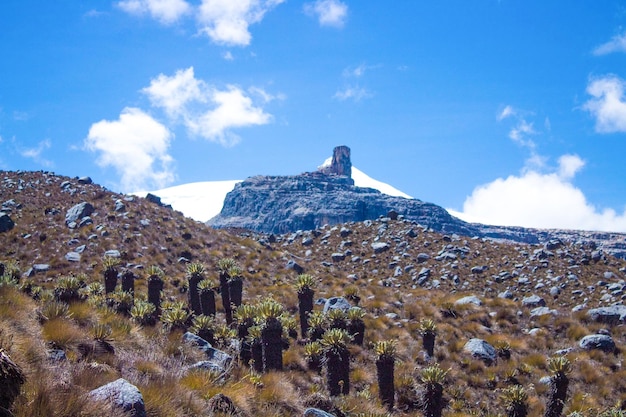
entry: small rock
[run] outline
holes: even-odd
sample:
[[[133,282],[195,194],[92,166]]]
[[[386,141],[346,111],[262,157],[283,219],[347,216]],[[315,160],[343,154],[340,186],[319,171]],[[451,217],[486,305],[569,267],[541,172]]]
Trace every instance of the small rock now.
[[[66,212],[65,221],[67,226],[71,223],[75,223],[84,217],[91,215],[94,210],[94,206],[87,202],[83,202],[76,205],[71,208]]]
[[[467,296],[456,300],[454,304],[456,305],[473,304],[477,306],[481,306],[482,302],[477,296],[471,295],[472,296]]]
[[[0,212],[0,233],[6,232],[12,230],[15,225],[15,224],[8,214],[3,212]]]
[[[617,349],[614,340],[609,335],[599,334],[594,334],[583,337],[580,341],[579,345],[582,349],[589,350],[595,350],[593,349],[601,350],[605,352],[613,352]]]
[[[119,258],[121,257],[121,253],[117,250],[107,250],[104,254],[105,257],[115,258]]]
[[[546,303],[544,299],[536,295],[531,295],[531,296],[523,298],[522,303],[523,306],[531,308],[536,307],[541,307],[546,306]]]
[[[495,348],[487,342],[481,339],[473,338],[468,341],[465,345],[463,350],[470,353],[475,358],[483,360],[488,365],[493,363],[496,361],[497,355]]]
[[[325,301],[323,312],[325,314],[329,312],[330,310],[339,309],[347,312],[352,306],[349,301],[342,297],[331,297]]]
[[[80,262],[81,258],[81,256],[79,253],[75,252],[69,252],[65,255],[65,259],[70,262]]]
[[[384,252],[390,249],[390,247],[388,243],[382,242],[375,242],[370,245],[376,254]]]
[[[289,260],[286,265],[286,268],[289,269],[294,270],[297,274],[301,274],[304,272],[304,268],[300,265],[294,260]]]
[[[89,392],[89,396],[95,400],[100,401],[111,401],[117,407],[125,411],[130,411],[130,415],[134,417],[146,417],[146,411],[142,395],[138,388],[122,378],[93,390]]]
[[[319,409],[313,408],[307,408],[304,412],[304,417],[335,417],[334,415]]]
[[[332,258],[333,262],[339,262],[344,260],[345,259],[345,255],[342,253],[334,253],[331,256],[331,260]]]

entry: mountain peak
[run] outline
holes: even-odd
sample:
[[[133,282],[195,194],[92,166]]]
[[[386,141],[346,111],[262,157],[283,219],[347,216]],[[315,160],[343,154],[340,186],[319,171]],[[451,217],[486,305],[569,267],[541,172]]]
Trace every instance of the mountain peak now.
[[[348,146],[343,145],[335,147],[333,151],[333,155],[331,160],[330,165],[325,165],[319,170],[327,174],[332,174],[342,176],[347,176],[348,178],[352,178],[352,165],[350,157],[351,151]]]

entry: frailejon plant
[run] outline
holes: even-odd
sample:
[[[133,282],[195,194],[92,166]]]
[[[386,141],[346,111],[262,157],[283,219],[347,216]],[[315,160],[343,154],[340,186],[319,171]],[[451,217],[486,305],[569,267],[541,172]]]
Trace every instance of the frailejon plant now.
[[[308,274],[299,274],[296,279],[295,286],[297,293],[299,304],[299,317],[301,334],[302,338],[306,338],[308,334],[308,319],[310,314],[313,310],[314,289],[317,287],[317,279]]]
[[[38,316],[40,323],[42,323],[58,318],[68,318],[72,315],[69,312],[69,308],[68,304],[60,301],[53,300],[44,303],[42,307],[38,311]]]
[[[334,328],[347,330],[347,316],[345,311],[341,309],[331,309],[326,313],[326,317],[328,322],[328,327],[332,329]]]
[[[118,258],[109,257],[105,257],[103,261],[103,268],[105,293],[110,294],[114,292],[117,284],[118,274],[118,267],[120,263]]]
[[[258,316],[261,322],[261,338],[263,350],[263,370],[266,372],[272,370],[283,370],[282,343],[282,337],[283,329],[280,321],[280,317],[283,313],[284,309],[282,305],[271,298],[267,298],[259,303],[257,307]]]
[[[324,350],[325,360],[327,372],[327,388],[331,396],[346,395],[350,393],[350,356],[348,348],[348,344],[352,339],[346,330],[334,328],[329,330],[324,333],[320,342]]]
[[[147,301],[141,300],[137,300],[134,304],[130,311],[131,318],[137,323],[143,326],[153,326],[156,322],[156,316],[155,318],[156,307],[151,303]]]
[[[124,291],[120,289],[116,291],[112,294],[110,298],[111,302],[111,306],[118,312],[126,316],[130,316],[130,312],[133,306],[134,302],[134,297],[130,292]]]
[[[297,339],[298,334],[297,333],[297,323],[295,318],[288,313],[284,312],[279,318],[283,328],[283,330],[286,336],[293,339]]]
[[[365,331],[365,324],[364,320],[365,314],[365,310],[359,307],[353,307],[348,310],[347,314],[348,326],[348,331],[353,339],[353,343],[359,346],[363,346]]]
[[[249,339],[249,329],[254,326],[255,322],[254,321],[257,316],[257,311],[256,306],[244,304],[244,305],[239,306],[235,312],[235,319],[237,322],[237,335],[240,342],[240,354],[239,356],[241,363],[248,365],[252,359],[252,345]]]
[[[425,319],[421,320],[419,329],[422,339],[423,346],[428,357],[434,357],[434,351],[435,341],[437,333],[437,326],[435,322],[431,319]]]
[[[164,287],[164,283],[163,278],[164,274],[162,270],[155,266],[151,266],[147,268],[146,272],[148,275],[148,302],[155,306],[154,316],[158,318],[161,313],[161,294]]]
[[[220,289],[222,300],[222,304],[224,309],[226,322],[229,324],[232,322],[232,312],[230,296],[229,286],[228,282],[230,278],[229,271],[232,267],[237,266],[237,264],[235,260],[231,258],[223,258],[217,261],[217,267],[219,275],[220,285]]]
[[[242,304],[243,284],[243,271],[239,265],[235,265],[228,269],[228,273],[229,277],[228,282],[228,288],[230,300],[230,303],[236,308]]]
[[[216,343],[215,336],[215,322],[213,316],[200,315],[193,318],[192,323],[191,331],[203,339],[207,341],[212,345]]]
[[[185,310],[184,306],[178,305],[174,305],[168,308],[164,308],[163,312],[161,316],[161,320],[166,328],[171,332],[179,330],[182,331],[186,331],[189,325],[189,313]]]
[[[122,291],[127,292],[133,295],[134,297],[134,291],[135,287],[134,283],[136,278],[134,273],[130,270],[126,270],[122,275],[121,281],[122,287]]]
[[[261,338],[261,326],[257,325],[249,328],[247,340],[250,345],[252,359],[248,362],[251,363],[253,368],[255,372],[260,373],[263,371],[263,348]]]
[[[443,391],[443,384],[445,380],[448,372],[440,368],[438,364],[435,364],[424,369],[421,373],[421,381],[425,386],[419,405],[425,417],[441,417],[444,406]]]
[[[0,349],[0,410],[4,409],[8,411],[11,407],[14,401],[20,394],[21,387],[26,381],[25,376],[22,370],[10,357],[3,349]]]
[[[506,407],[507,417],[526,417],[528,413],[528,394],[522,385],[514,385],[513,386],[506,388],[502,392],[501,397],[504,402]]]
[[[79,290],[81,289],[82,283],[77,277],[71,276],[63,276],[58,278],[54,292],[55,298],[59,301],[68,303],[82,299]]]
[[[189,307],[194,315],[201,315],[202,313],[198,286],[199,282],[203,280],[205,271],[204,265],[200,263],[190,263],[187,268],[188,290]]]
[[[201,310],[203,315],[215,317],[216,313],[215,292],[216,287],[215,283],[212,279],[206,278],[198,283],[198,287],[200,302]]]
[[[315,311],[310,313],[308,321],[309,330],[308,331],[309,339],[312,341],[317,341],[321,339],[323,335],[326,330],[326,319],[323,313],[318,311],[316,313]]]
[[[317,341],[307,343],[304,347],[304,352],[307,364],[308,369],[317,373],[321,373],[322,368],[323,350],[321,343]]]
[[[560,417],[562,413],[565,404],[569,382],[568,375],[571,372],[572,368],[571,362],[565,356],[549,357],[548,364],[548,368],[552,374],[550,378],[550,392],[546,407],[545,417]]]
[[[382,403],[390,412],[394,406],[395,389],[394,380],[394,371],[396,356],[396,340],[385,340],[383,341],[377,341],[374,345],[374,351],[377,357],[376,361],[377,373],[377,378],[379,390],[379,397]]]

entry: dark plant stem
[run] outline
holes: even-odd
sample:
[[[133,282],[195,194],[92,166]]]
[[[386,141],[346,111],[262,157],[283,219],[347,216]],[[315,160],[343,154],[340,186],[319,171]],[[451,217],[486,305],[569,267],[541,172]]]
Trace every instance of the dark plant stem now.
[[[303,339],[307,337],[309,328],[308,321],[309,316],[313,308],[313,302],[314,292],[311,288],[306,288],[298,292],[299,308],[299,317],[300,321],[301,335]]]
[[[395,390],[394,385],[394,367],[395,361],[393,357],[383,356],[376,361],[378,385],[379,389],[379,397],[383,405],[390,411],[393,409],[394,405]]]
[[[349,394],[350,389],[349,368],[349,352],[347,348],[342,348],[338,349],[332,349],[326,352],[327,380],[327,386],[330,396],[346,395]]]

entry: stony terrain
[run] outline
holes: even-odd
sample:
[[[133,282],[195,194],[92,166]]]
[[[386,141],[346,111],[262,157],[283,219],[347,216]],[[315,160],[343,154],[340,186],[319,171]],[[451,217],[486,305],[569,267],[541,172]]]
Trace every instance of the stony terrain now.
[[[13,416],[89,416],[120,415],[120,407],[109,393],[119,389],[135,402],[135,415],[164,416],[238,415],[243,416],[328,416],[382,416],[389,412],[381,399],[376,363],[381,341],[395,340],[395,396],[392,415],[424,416],[421,400],[429,389],[423,372],[437,364],[443,373],[444,416],[508,414],[510,387],[523,387],[530,416],[542,415],[549,401],[555,358],[565,355],[571,365],[564,414],[595,416],[618,411],[626,397],[626,378],[621,351],[624,345],[626,261],[613,256],[588,239],[563,240],[553,236],[537,245],[439,232],[394,213],[371,220],[344,223],[285,234],[270,235],[241,230],[214,230],[155,202],[113,193],[84,178],[68,178],[45,172],[0,172],[0,224],[6,225],[0,235],[0,261],[6,270],[0,283],[0,348],[23,370],[26,380],[12,407]],[[235,319],[229,330],[219,295],[214,325],[217,337],[212,348],[181,328],[173,327],[162,317],[154,323],[143,322],[120,307],[121,293],[107,298],[96,291],[111,259],[117,259],[120,277],[133,276],[135,305],[145,301],[150,273],[157,267],[164,272],[163,300],[169,306],[180,300],[187,307],[190,284],[188,266],[202,262],[208,278],[218,281],[217,263],[224,258],[233,258],[242,268],[244,305],[260,304],[269,295],[284,307],[285,330],[298,318],[297,275],[305,273],[317,279],[315,311],[322,311],[325,298],[364,309],[365,339],[363,345],[350,344],[350,393],[331,397],[327,388],[328,370],[309,370],[303,334],[285,335],[282,370],[258,370],[239,360],[241,343],[235,331],[242,322]],[[69,275],[81,281],[80,297],[66,301],[60,296]],[[423,336],[427,319],[436,326],[434,352],[428,355]]]

